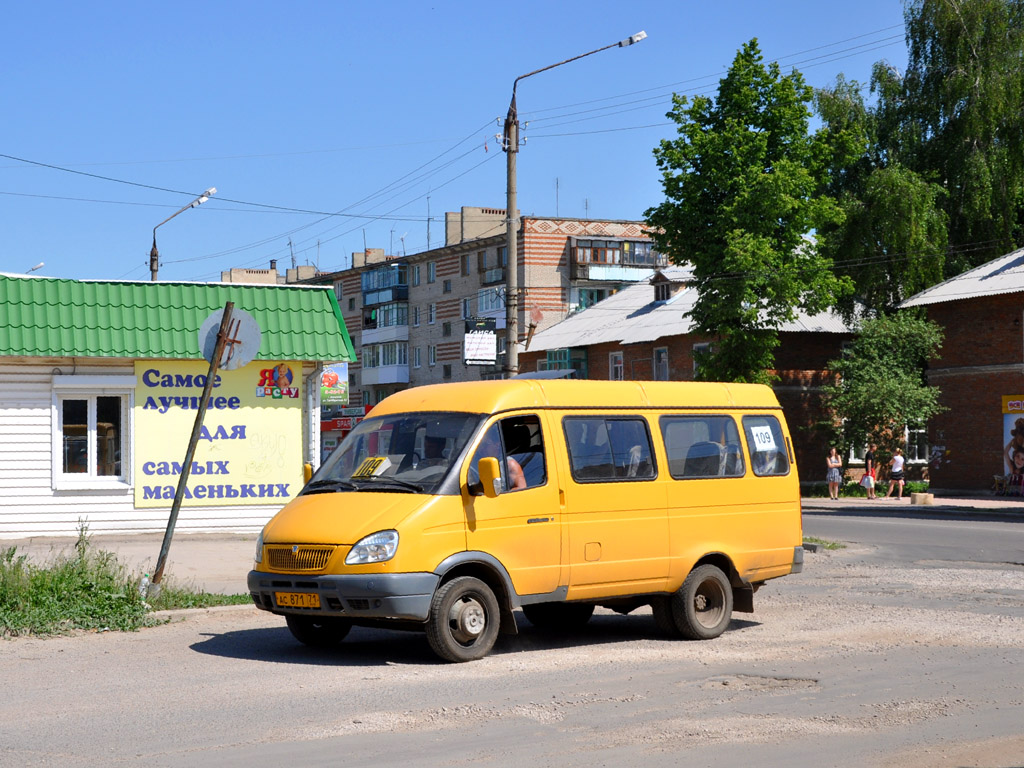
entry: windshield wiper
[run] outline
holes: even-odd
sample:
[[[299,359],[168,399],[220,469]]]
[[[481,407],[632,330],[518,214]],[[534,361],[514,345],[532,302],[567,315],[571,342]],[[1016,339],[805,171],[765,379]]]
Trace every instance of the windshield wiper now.
[[[322,479],[308,483],[305,487],[302,492],[307,493],[335,492],[341,490],[345,490],[352,491],[359,489],[354,483],[348,481],[336,479]]]
[[[416,492],[423,492],[425,486],[418,484],[392,477],[373,476],[368,478],[359,478],[359,482],[364,482],[376,485],[390,484],[399,488],[406,489]],[[360,486],[358,490],[368,490],[368,486]]]

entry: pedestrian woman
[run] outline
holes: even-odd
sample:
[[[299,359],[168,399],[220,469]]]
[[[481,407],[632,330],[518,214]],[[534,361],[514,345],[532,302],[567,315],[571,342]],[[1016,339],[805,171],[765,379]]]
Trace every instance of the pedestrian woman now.
[[[886,498],[891,497],[893,490],[898,488],[897,500],[901,500],[905,481],[904,471],[905,459],[900,448],[896,447],[893,455],[889,462],[890,472],[890,483]]]
[[[838,500],[838,494],[841,481],[841,470],[842,462],[835,447],[831,447],[827,459],[827,474],[826,478],[828,485],[830,498],[833,500]]]
[[[865,487],[868,499],[872,500],[876,498],[875,488],[875,484],[877,472],[877,465],[875,457],[877,446],[875,443],[871,443],[867,452],[864,457],[865,465],[865,474],[861,484]]]

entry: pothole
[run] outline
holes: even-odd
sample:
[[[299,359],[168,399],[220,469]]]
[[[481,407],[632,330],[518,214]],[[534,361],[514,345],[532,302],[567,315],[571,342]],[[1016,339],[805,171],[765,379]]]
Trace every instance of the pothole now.
[[[819,686],[818,680],[814,679],[768,676],[744,675],[724,675],[710,678],[702,684],[702,688],[706,690],[718,690],[768,692],[786,692],[810,690],[817,690]]]

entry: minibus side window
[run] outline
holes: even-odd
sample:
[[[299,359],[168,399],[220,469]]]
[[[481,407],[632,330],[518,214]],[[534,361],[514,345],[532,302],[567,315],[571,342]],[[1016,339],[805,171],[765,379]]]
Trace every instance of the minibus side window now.
[[[776,417],[768,415],[743,416],[743,424],[751,457],[751,463],[755,476],[765,476],[787,475],[790,470],[790,465],[780,423]]]
[[[734,419],[728,416],[707,414],[694,416],[662,416],[659,421],[668,459],[670,475],[676,479],[687,479],[741,477],[746,473],[738,429]]]
[[[578,482],[599,482],[641,480],[653,479],[656,475],[650,434],[645,420],[640,418],[598,417],[566,417],[563,422],[573,478]]]
[[[540,421],[537,416],[517,416],[504,419],[491,425],[486,432],[471,461],[468,479],[471,486],[479,482],[478,465],[481,458],[491,457],[498,458],[503,492],[507,492],[544,485],[546,481],[546,465]]]

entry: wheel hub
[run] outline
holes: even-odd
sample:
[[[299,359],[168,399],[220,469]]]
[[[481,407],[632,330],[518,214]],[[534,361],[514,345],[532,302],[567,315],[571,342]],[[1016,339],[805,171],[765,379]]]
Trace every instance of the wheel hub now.
[[[481,603],[471,597],[467,597],[453,604],[449,619],[449,623],[452,629],[453,637],[458,641],[464,643],[471,642],[482,634],[486,626],[486,614]]]

